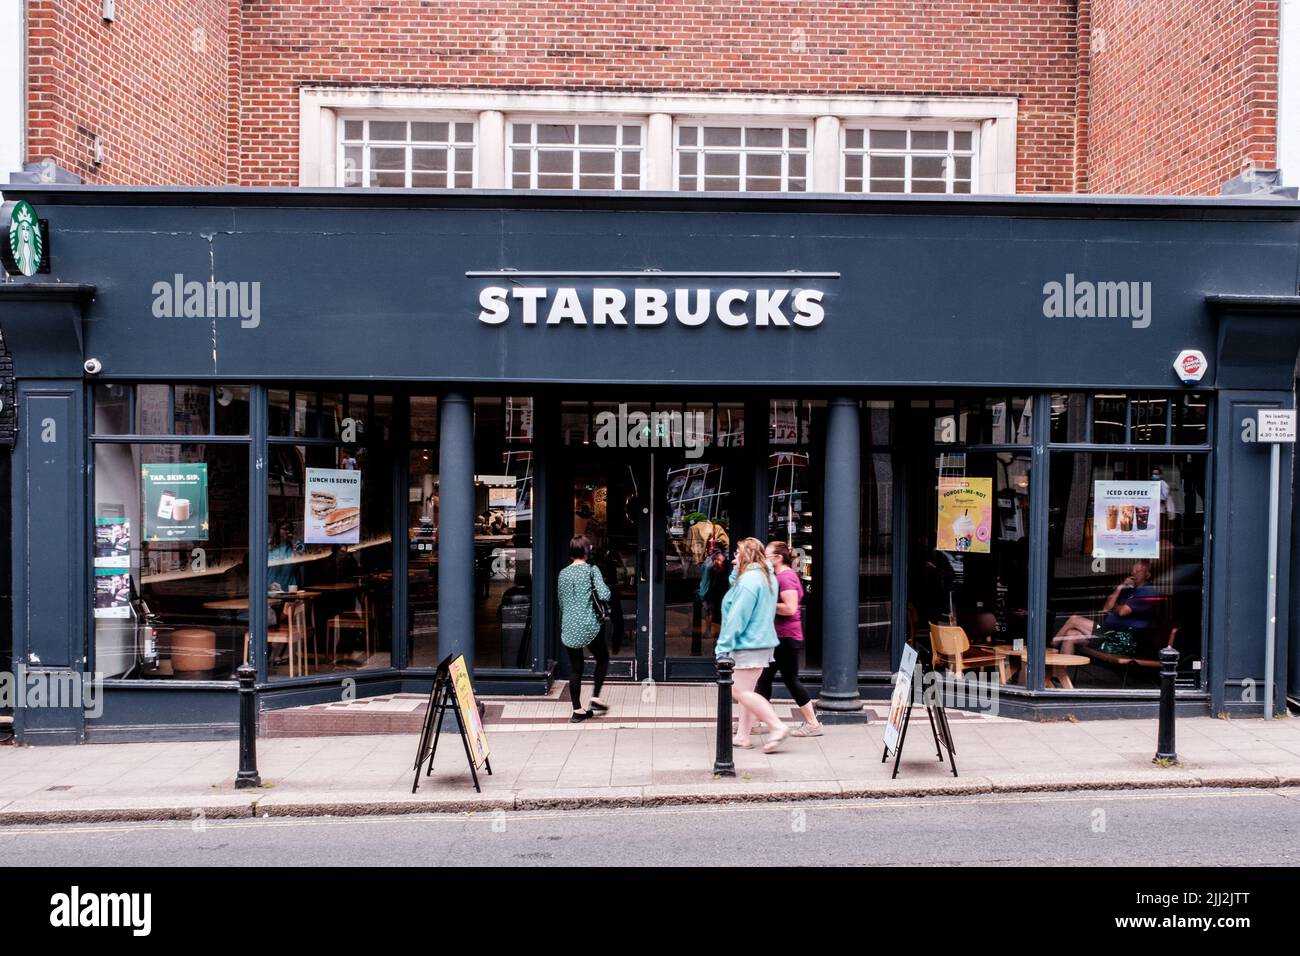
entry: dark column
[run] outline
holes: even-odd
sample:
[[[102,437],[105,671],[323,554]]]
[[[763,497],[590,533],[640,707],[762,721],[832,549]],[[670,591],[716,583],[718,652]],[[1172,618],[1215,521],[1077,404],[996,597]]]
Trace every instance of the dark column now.
[[[821,692],[817,705],[819,709],[835,711],[859,711],[863,706],[858,693],[859,555],[860,513],[860,417],[858,401],[840,396],[829,401],[825,450],[825,477],[823,554],[818,556],[820,567],[817,572],[821,582],[823,626],[823,670]]]
[[[66,682],[81,680],[88,651],[86,604],[86,494],[82,426],[83,387],[77,379],[19,383],[19,423],[13,482],[14,664],[22,668],[27,680],[49,686],[80,687]],[[76,743],[84,738],[83,694],[71,706],[15,707],[17,739],[25,743]]]
[[[463,654],[472,673],[474,664],[474,488],[473,401],[465,394],[451,393],[443,396],[440,402],[438,573],[438,635],[440,656]]]
[[[750,510],[751,535],[767,542],[769,532],[768,522],[770,502],[769,443],[769,401],[765,399],[751,399],[746,402],[745,439],[747,456],[752,463],[754,479],[752,483],[753,498]],[[732,542],[739,540],[736,529],[732,529]]]

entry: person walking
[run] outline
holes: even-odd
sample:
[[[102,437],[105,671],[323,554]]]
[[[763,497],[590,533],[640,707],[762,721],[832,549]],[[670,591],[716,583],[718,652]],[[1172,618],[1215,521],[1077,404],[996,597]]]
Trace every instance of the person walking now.
[[[763,543],[751,537],[742,540],[737,547],[731,587],[722,601],[722,624],[715,647],[715,657],[720,658],[730,656],[734,661],[732,698],[739,707],[739,728],[733,743],[738,748],[749,749],[753,746],[749,739],[751,728],[756,719],[762,720],[772,732],[763,747],[764,752],[773,753],[779,748],[791,731],[780,719],[769,701],[756,692],[755,688],[762,671],[773,659],[773,649],[779,645],[774,625],[778,590],[775,573],[767,560]]]
[[[800,578],[793,566],[793,552],[785,541],[772,541],[766,547],[766,556],[775,571],[778,588],[778,599],[775,611],[775,630],[779,643],[774,652],[774,661],[763,670],[756,688],[758,694],[771,701],[774,677],[779,672],[783,682],[802,713],[805,720],[790,732],[797,737],[814,737],[823,735],[823,728],[817,718],[810,694],[799,679],[799,653],[803,640],[801,617],[801,607],[804,591]]]
[[[561,640],[568,653],[570,671],[569,689],[573,710],[570,721],[577,722],[589,719],[609,709],[600,696],[609,665],[609,652],[605,642],[602,623],[594,607],[594,600],[610,601],[611,593],[598,568],[589,562],[591,546],[585,535],[572,537],[569,548],[570,564],[559,572],[557,586],[561,620]],[[593,694],[588,708],[582,708],[581,695],[585,648],[589,648],[596,663],[593,678]]]

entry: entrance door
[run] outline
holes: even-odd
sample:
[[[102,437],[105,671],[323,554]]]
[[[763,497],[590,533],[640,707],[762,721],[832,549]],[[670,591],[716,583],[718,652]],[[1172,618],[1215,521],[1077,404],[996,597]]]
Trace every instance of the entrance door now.
[[[584,534],[592,544],[593,560],[612,592],[610,637],[611,676],[635,680],[711,679],[714,674],[714,644],[719,624],[711,609],[727,583],[713,590],[714,601],[700,594],[701,578],[712,548],[728,549],[734,516],[741,513],[741,488],[753,484],[753,476],[740,464],[726,463],[724,455],[687,461],[679,452],[604,453],[577,461],[569,480],[571,535]],[[567,554],[567,539],[556,547]]]

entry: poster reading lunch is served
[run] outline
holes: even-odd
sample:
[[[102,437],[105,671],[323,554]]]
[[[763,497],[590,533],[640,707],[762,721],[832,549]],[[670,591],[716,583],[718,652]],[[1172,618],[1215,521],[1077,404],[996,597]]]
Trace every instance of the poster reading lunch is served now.
[[[146,463],[141,466],[144,506],[144,537],[150,541],[207,541],[209,536],[208,497],[208,472],[206,463]]]
[[[358,470],[315,468],[308,467],[306,471],[305,533],[304,542],[311,544],[337,544],[360,543],[360,512],[362,472]]]
[[[992,479],[971,477],[940,477],[938,489],[938,507],[937,550],[948,552],[989,553],[992,527]]]
[[[1160,481],[1099,481],[1094,481],[1093,558],[1142,558],[1153,559],[1159,557]]]

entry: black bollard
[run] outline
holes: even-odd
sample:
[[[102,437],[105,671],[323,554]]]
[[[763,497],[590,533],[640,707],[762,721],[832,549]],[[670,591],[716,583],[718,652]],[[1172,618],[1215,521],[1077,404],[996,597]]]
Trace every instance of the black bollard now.
[[[1180,657],[1179,653],[1175,648],[1166,646],[1159,651],[1161,665],[1159,673],[1161,690],[1159,709],[1158,748],[1153,762],[1176,762],[1177,758],[1175,744],[1175,685]]]
[[[239,684],[240,726],[239,768],[235,783],[237,789],[260,787],[261,783],[256,764],[257,706],[255,683],[256,677],[256,669],[246,661],[236,670]]]
[[[735,776],[735,767],[733,759],[732,700],[731,695],[733,679],[734,660],[725,656],[717,660],[717,685],[718,689],[716,757],[713,770],[714,774],[722,776]]]

